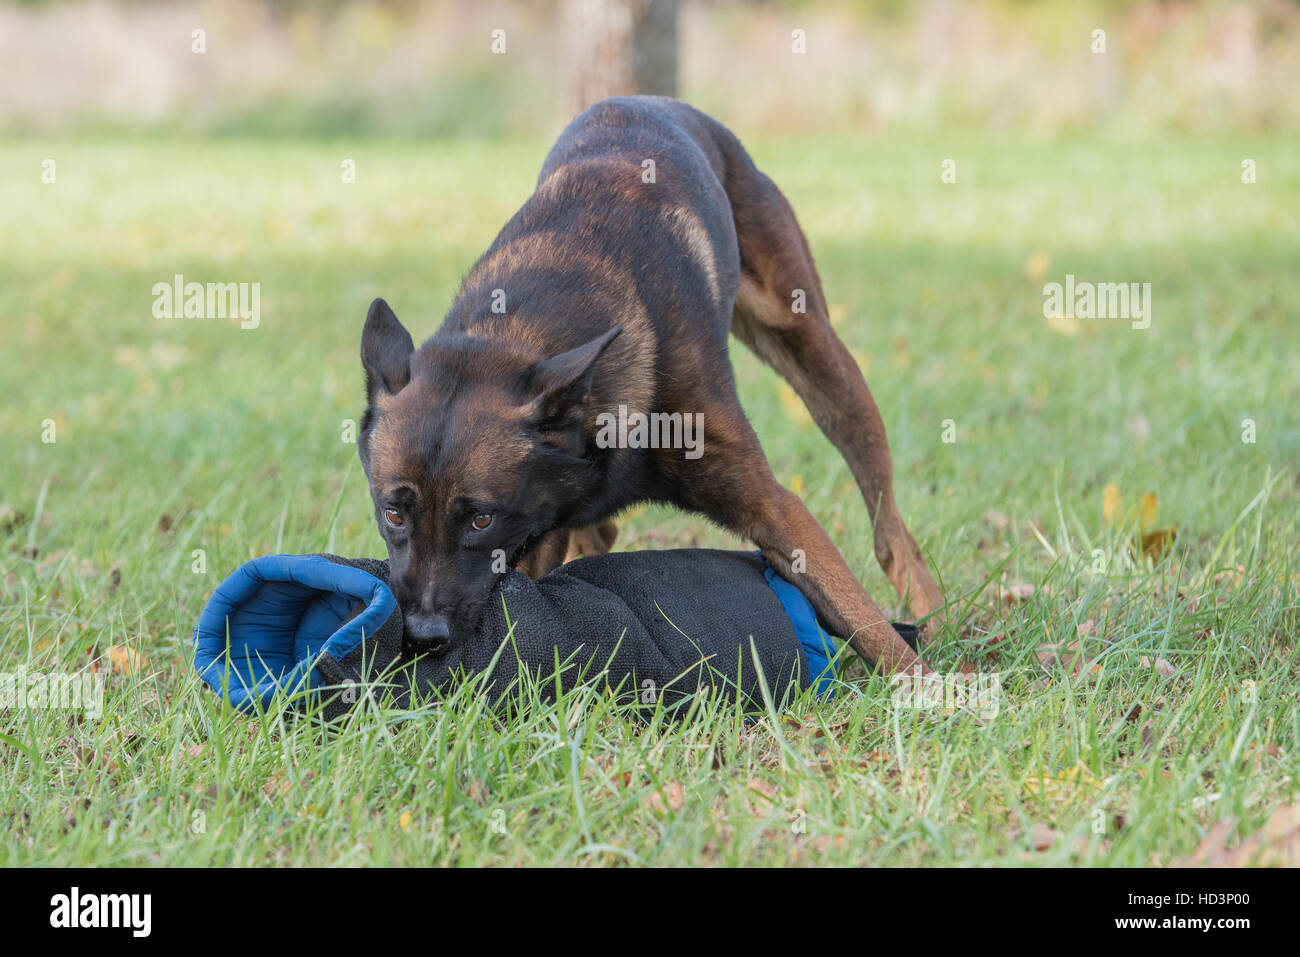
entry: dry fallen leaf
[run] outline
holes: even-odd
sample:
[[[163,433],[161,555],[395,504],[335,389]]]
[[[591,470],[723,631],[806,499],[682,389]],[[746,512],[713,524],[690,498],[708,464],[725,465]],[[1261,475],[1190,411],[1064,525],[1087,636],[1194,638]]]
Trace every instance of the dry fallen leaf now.
[[[1023,266],[1024,274],[1029,281],[1035,283],[1040,282],[1046,275],[1051,263],[1051,255],[1044,250],[1037,250],[1029,255]]]
[[[1123,502],[1117,483],[1111,482],[1106,486],[1103,495],[1102,513],[1104,522],[1109,525],[1114,524],[1121,517]]]
[[[1167,678],[1172,677],[1176,674],[1176,670],[1169,662],[1162,658],[1155,659],[1154,663],[1144,654],[1140,659],[1140,663],[1141,667],[1146,668],[1154,667],[1158,673]]]
[[[796,731],[808,733],[811,737],[826,737],[828,732],[832,736],[836,736],[848,727],[849,723],[847,720],[830,723],[824,726],[818,722],[815,715],[810,715],[802,717],[791,714],[784,714],[781,718],[781,722]]]
[[[812,853],[817,856],[825,855],[833,846],[835,850],[842,850],[845,842],[843,834],[837,834],[832,836],[822,834],[807,840]]]
[[[1278,807],[1258,832],[1246,838],[1234,848],[1228,849],[1226,845],[1236,821],[1230,818],[1217,822],[1206,835],[1191,856],[1182,863],[1193,866],[1226,867],[1264,866],[1294,867],[1300,865],[1300,803]]]
[[[1154,562],[1159,561],[1170,549],[1176,539],[1176,530],[1167,528],[1142,533],[1140,537],[1140,547],[1143,557],[1149,558]]]
[[[1118,485],[1111,481],[1103,492],[1102,514],[1104,523],[1109,526],[1130,526],[1136,519],[1139,535],[1138,548],[1143,556],[1157,562],[1168,552],[1176,538],[1176,529],[1169,528],[1159,529],[1154,528],[1159,515],[1159,501],[1156,493],[1145,493],[1140,496],[1136,510],[1126,510]]]
[[[1159,506],[1157,496],[1153,493],[1144,493],[1139,500],[1139,526],[1143,531],[1153,527],[1158,516]]]
[[[147,660],[143,654],[125,646],[119,645],[108,646],[104,654],[110,661],[112,673],[117,675],[130,676],[143,671],[148,665]]]
[[[751,818],[760,819],[767,817],[772,811],[776,805],[778,793],[775,788],[758,779],[752,778],[747,782],[745,800]]]
[[[1017,583],[1017,584],[1000,586],[1000,597],[1003,602],[1010,603],[1017,603],[1029,600],[1035,593],[1035,586],[1027,583]]]
[[[1054,794],[1071,787],[1089,790],[1100,790],[1106,783],[1098,778],[1080,761],[1073,767],[1051,776],[1045,769],[1037,775],[1026,778],[1023,785],[1025,790],[1033,793]]]
[[[76,749],[77,761],[82,770],[97,771],[101,770],[105,773],[111,775],[117,772],[118,766],[111,758],[89,747],[79,745]]]
[[[26,521],[26,516],[9,505],[0,503],[0,533],[9,534]]]
[[[1102,674],[1103,667],[1096,659],[1100,653],[1090,659],[1079,640],[1062,643],[1049,643],[1040,645],[1037,651],[1038,660],[1044,667],[1049,669],[1058,662],[1062,668],[1077,676],[1086,673],[1093,675]]]
[[[998,512],[990,511],[985,514],[983,518],[984,522],[996,530],[1001,531],[1008,529],[1011,525],[1011,519],[1006,514]]]
[[[264,795],[269,798],[282,797],[288,794],[291,787],[290,782],[284,774],[282,770],[277,770],[270,776],[264,784],[263,789]]]
[[[1049,826],[1042,823],[1038,823],[1033,826],[1031,833],[1034,850],[1040,852],[1050,849],[1058,836],[1058,833]]]
[[[666,814],[669,810],[678,811],[684,806],[685,800],[684,788],[680,782],[672,781],[649,793],[642,803],[646,807],[657,813]]]

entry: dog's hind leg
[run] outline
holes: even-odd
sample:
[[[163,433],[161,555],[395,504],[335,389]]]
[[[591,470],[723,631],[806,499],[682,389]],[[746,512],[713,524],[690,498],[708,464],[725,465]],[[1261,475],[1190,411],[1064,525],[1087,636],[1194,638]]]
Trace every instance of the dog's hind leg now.
[[[787,380],[807,406],[815,422],[846,459],[867,504],[874,527],[874,551],[889,580],[917,618],[930,617],[926,631],[932,635],[940,621],[944,600],[913,536],[908,532],[893,497],[892,463],[883,420],[855,360],[831,327],[823,291],[808,245],[788,203],[773,182],[743,157],[743,163],[733,158],[725,186],[732,204],[740,251],[742,276],[733,316],[732,333]]]

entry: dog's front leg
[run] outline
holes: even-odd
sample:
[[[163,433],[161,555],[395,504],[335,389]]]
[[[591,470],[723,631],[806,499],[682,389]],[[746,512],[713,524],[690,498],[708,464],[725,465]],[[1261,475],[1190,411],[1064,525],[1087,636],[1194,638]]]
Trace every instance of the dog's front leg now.
[[[672,488],[674,503],[698,511],[756,544],[777,572],[805,593],[827,630],[849,642],[858,654],[887,674],[925,666],[856,579],[837,547],[797,495],[782,487],[773,475],[757,438],[736,401],[710,404],[702,414],[711,427],[706,433],[704,456],[697,461],[675,459],[671,452],[662,452],[656,464],[663,481]]]
[[[857,653],[886,673],[902,672],[923,664],[859,583],[833,542],[797,496],[774,482],[772,491],[757,502],[747,522],[748,534],[776,570],[806,595],[829,631],[848,640]]]
[[[801,590],[811,603],[828,631],[847,640],[859,655],[885,673],[898,673],[916,668],[929,671],[853,575],[841,553],[798,496],[781,486],[772,475],[756,439],[745,423],[716,430],[721,441],[702,477],[679,485],[679,504],[698,510],[757,544],[777,572]]]

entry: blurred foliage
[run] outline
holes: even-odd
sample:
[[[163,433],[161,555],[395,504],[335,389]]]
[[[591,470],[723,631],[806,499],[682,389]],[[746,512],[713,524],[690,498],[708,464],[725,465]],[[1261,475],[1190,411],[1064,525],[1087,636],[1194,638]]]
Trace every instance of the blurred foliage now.
[[[924,0],[920,2],[683,0],[680,48],[682,96],[746,132],[798,133],[969,128],[1054,133],[1103,128],[1118,132],[1296,129],[1300,114],[1300,5],[1290,0],[1147,2],[1092,0],[1067,4],[1029,0]],[[278,0],[181,0],[177,2],[0,2],[0,132],[21,133],[152,131],[209,135],[484,137],[553,134],[564,120],[555,104],[562,69],[557,3],[451,0]],[[507,34],[506,54],[492,54],[491,37],[497,29]],[[205,30],[206,53],[191,52],[194,29]],[[807,53],[791,51],[793,31],[804,30]],[[1091,51],[1096,29],[1106,33],[1106,53]]]

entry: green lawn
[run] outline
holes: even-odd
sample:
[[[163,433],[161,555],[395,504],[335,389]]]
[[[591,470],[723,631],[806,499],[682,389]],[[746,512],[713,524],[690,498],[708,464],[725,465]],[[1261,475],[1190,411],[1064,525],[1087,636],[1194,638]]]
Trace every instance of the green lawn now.
[[[547,145],[140,140],[0,143],[0,377],[6,396],[0,412],[0,671],[96,669],[108,679],[102,718],[24,709],[0,710],[0,864],[550,864],[554,863],[1163,864],[1190,857],[1216,822],[1229,822],[1202,851],[1236,846],[1297,797],[1300,480],[1300,155],[1279,138],[1023,141],[1003,138],[794,140],[750,144],[757,160],[787,192],[809,235],[840,332],[861,361],[890,429],[900,506],[963,621],[928,656],[944,671],[969,663],[1001,675],[1000,711],[993,720],[891,707],[889,684],[852,665],[833,704],[799,703],[797,719],[745,725],[727,708],[710,708],[682,724],[632,722],[593,693],[502,723],[471,696],[417,713],[367,713],[327,739],[310,725],[232,715],[191,674],[188,638],[207,594],[240,561],[274,551],[382,555],[354,445],[341,441],[342,423],[362,412],[358,338],[368,301],[383,294],[417,336],[433,332],[462,273],[527,194]],[[898,610],[873,557],[867,514],[846,467],[769,372],[736,346],[739,389],[779,478],[800,491],[878,600]],[[1066,277],[1152,283],[1152,326],[1136,331],[1123,319],[1044,319],[1041,286]],[[261,283],[261,323],[153,318],[153,285],[181,273],[187,280]],[[695,517],[646,508],[624,518],[621,548],[738,544]],[[1174,528],[1174,546],[1142,556],[1141,533]],[[1001,586],[1040,586],[1025,602],[1000,601]],[[956,159],[958,183],[940,183],[942,159]],[[1123,500],[1105,519],[1103,501],[1112,482]],[[1257,161],[1258,183],[1240,182],[1245,157]],[[356,160],[357,183],[340,182],[344,159]],[[56,183],[40,182],[44,159],[56,161]]]

